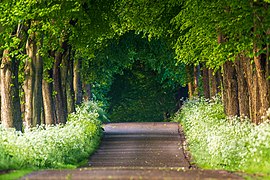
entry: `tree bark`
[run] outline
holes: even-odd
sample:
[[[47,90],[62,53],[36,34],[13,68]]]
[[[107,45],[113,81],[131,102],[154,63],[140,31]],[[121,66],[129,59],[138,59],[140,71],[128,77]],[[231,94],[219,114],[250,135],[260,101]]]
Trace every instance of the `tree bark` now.
[[[266,3],[258,2],[253,2],[253,20],[254,28],[253,26],[254,35],[253,46],[253,50],[254,58],[253,58],[255,66],[256,71],[255,71],[257,78],[257,83],[259,90],[260,106],[258,114],[259,118],[260,117],[264,116],[269,107],[269,88],[268,86],[269,82],[267,74],[267,69],[268,69],[267,65],[266,54],[260,53],[260,50],[264,49],[263,45],[259,45],[260,40],[261,41],[263,34],[262,34],[264,18],[260,11],[262,6],[263,7],[267,9],[269,8],[264,4]],[[256,119],[257,123],[261,123],[262,119]]]
[[[237,56],[235,63],[234,63],[237,75],[238,91],[238,96],[239,108],[239,112],[240,116],[245,116],[249,118],[250,118],[249,101],[249,94],[247,81],[245,76],[243,70],[244,69],[242,59],[241,60],[239,56]]]
[[[222,85],[223,79],[220,68],[219,70],[217,70],[216,74],[215,72],[216,84],[216,89],[218,90],[216,90],[218,94],[221,93],[222,89]]]
[[[203,87],[204,97],[208,99],[210,98],[210,94],[209,81],[209,72],[207,68],[205,67],[203,67],[202,73],[203,83]]]
[[[55,124],[55,119],[54,104],[52,94],[52,83],[50,83],[45,79],[43,79],[42,82],[42,88],[43,100],[44,114],[45,124],[49,125],[54,124]],[[48,73],[49,75],[49,72]]]
[[[67,86],[66,90],[67,96],[67,107],[68,113],[70,113],[75,112],[75,95],[73,83],[74,75],[73,68],[74,70],[73,65],[73,61],[74,61],[71,56],[72,56],[71,49],[69,51],[69,58],[68,63],[67,67],[68,65],[67,80]]]
[[[19,60],[15,59],[12,59],[12,71],[13,73],[11,93],[12,93],[12,99],[13,103],[12,104],[13,122],[14,126],[16,130],[22,131],[22,119],[21,106],[19,92],[19,82],[18,78],[19,74]]]
[[[35,56],[37,56],[31,61],[33,61],[34,77],[35,75],[34,79],[33,98],[33,124],[34,126],[38,124],[39,126],[41,123],[41,113],[43,104],[42,99],[42,88],[43,70],[43,62],[41,56],[38,54],[39,48],[40,47],[36,46],[37,47]]]
[[[249,58],[248,58],[244,55],[240,58],[242,58],[244,72],[247,80],[248,90],[247,88],[249,95],[249,109],[250,113],[249,113],[251,118],[254,123],[258,124],[260,121],[259,111],[260,107],[260,102],[259,93],[257,76],[255,72],[254,71],[254,65]]]
[[[64,51],[62,55],[61,70],[60,68],[61,78],[62,90],[62,94],[63,110],[67,118],[68,112],[68,108],[67,95],[68,83],[67,85],[68,73],[68,64],[69,52],[69,48],[67,42],[63,42],[62,45],[62,47]]]
[[[24,84],[25,100],[25,120],[27,128],[41,124],[41,112],[43,103],[42,102],[42,79],[43,67],[43,63],[42,59],[38,53],[39,49],[39,46],[37,46],[36,34],[34,33],[28,37],[26,45],[26,52],[29,57],[26,59],[25,68],[25,80]]]
[[[224,63],[223,68],[223,82],[224,106],[225,107],[224,109],[227,116],[239,116],[239,110],[238,93],[237,80],[236,75],[236,71],[234,67],[232,62],[228,61]]]
[[[82,84],[80,72],[81,65],[81,61],[82,60],[78,59],[74,61],[74,83],[73,81],[74,85],[75,97],[75,101],[76,105],[80,105],[81,104],[83,99]]]
[[[53,78],[54,82],[53,83],[54,91],[56,92],[55,97],[55,101],[56,115],[57,123],[65,123],[67,118],[67,114],[65,111],[63,99],[63,92],[61,78],[60,66],[62,61],[62,53],[60,52],[56,52],[55,55],[55,62],[53,68]]]
[[[200,96],[199,86],[200,72],[200,65],[196,65],[198,66],[194,66],[193,69],[193,80],[194,82],[193,81],[194,88],[193,86],[194,91],[193,96],[198,96],[196,97]]]
[[[91,87],[92,89],[91,84],[85,83],[83,83],[84,93],[84,99],[83,97],[84,101],[90,101],[92,97],[91,89]]]
[[[26,45],[26,52],[28,56],[25,63],[24,73],[25,75],[24,88],[25,104],[24,119],[25,117],[26,128],[31,128],[29,127],[34,126],[37,125],[33,123],[33,100],[34,82],[34,77],[33,59],[35,59],[36,49],[36,47],[34,43],[30,42],[32,40],[28,39]]]
[[[210,93],[210,97],[211,97],[215,96],[218,92],[217,81],[216,75],[215,75],[213,70],[211,69],[209,69],[209,74],[208,72],[209,78]]]
[[[1,121],[4,127],[9,128],[13,128],[13,126],[16,130],[21,131],[22,129],[22,124],[21,113],[20,104],[19,89],[18,76],[19,64],[18,60],[9,58],[9,49],[8,51],[7,49],[3,51],[3,55],[1,63],[0,76],[0,81],[1,87],[0,85],[1,99]]]
[[[9,56],[9,50],[4,50],[1,65],[1,72],[0,70],[1,76],[1,113],[3,127],[10,128],[14,127],[13,115],[12,110],[12,95],[11,91],[12,85],[12,62]]]
[[[261,104],[259,112],[259,116],[261,117],[265,114],[269,107],[269,93],[267,85],[268,84],[267,81],[268,81],[266,77],[265,76],[265,68],[263,64],[265,64],[265,59],[262,59],[261,56],[257,56],[255,54],[254,58],[254,60],[256,71],[257,79],[259,91],[259,95]],[[253,53],[256,54],[258,50],[253,50],[256,51]]]

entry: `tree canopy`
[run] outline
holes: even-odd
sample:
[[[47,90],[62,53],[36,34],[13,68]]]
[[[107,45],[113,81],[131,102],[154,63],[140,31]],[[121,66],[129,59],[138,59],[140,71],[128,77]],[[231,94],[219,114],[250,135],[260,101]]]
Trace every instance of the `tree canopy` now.
[[[47,121],[42,119],[51,119],[50,123],[65,123],[67,114],[75,110],[74,104],[79,104],[84,99],[91,99],[93,91],[98,97],[107,93],[117,74],[122,74],[139,61],[147,67],[156,72],[158,80],[164,86],[174,88],[187,85],[191,96],[204,94],[208,98],[218,93],[222,94],[226,113],[228,116],[243,115],[250,117],[256,123],[260,123],[270,103],[269,94],[269,57],[270,21],[269,0],[258,0],[254,1],[246,0],[240,2],[233,0],[226,1],[190,0],[181,1],[117,0],[112,1],[106,0],[97,1],[93,0],[64,0],[28,1],[2,0],[0,6],[0,49],[3,55],[1,63],[1,104],[2,122],[8,127],[14,126],[14,122],[21,122],[22,115],[29,126],[39,124]],[[24,107],[17,111],[7,109],[17,109],[25,103]],[[43,110],[45,115],[42,117]]]

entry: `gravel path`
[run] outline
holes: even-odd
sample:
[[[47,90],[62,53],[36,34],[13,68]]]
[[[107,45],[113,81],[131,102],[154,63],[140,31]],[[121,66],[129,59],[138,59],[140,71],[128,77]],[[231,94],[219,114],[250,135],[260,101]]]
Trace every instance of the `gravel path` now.
[[[72,179],[242,179],[242,178],[234,174],[224,171],[202,170],[192,168],[186,158],[182,148],[183,135],[179,134],[178,123],[115,123],[104,125],[105,134],[100,147],[94,155],[89,159],[89,166],[80,168],[75,170],[48,170],[35,172],[23,178],[24,179],[56,179],[63,179],[67,180]]]

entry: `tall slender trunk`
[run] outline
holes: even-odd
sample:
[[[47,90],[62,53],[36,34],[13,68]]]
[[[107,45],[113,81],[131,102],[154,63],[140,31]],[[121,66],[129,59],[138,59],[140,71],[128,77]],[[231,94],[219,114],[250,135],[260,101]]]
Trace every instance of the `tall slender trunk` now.
[[[203,89],[204,97],[206,98],[210,98],[210,94],[209,81],[209,72],[207,68],[205,67],[204,66],[202,71],[203,85]]]
[[[84,96],[84,101],[90,101],[92,97],[91,88],[92,88],[91,85],[92,84],[84,83],[83,82]]]
[[[200,65],[196,65],[198,66],[194,66],[193,69],[193,82],[194,80],[193,84],[194,88],[193,86],[194,92],[194,96],[200,96],[199,86],[200,70]]]
[[[60,52],[56,52],[55,55],[55,62],[53,68],[53,78],[54,82],[53,83],[54,91],[56,92],[55,97],[55,105],[56,111],[57,123],[65,123],[67,118],[67,113],[65,112],[63,98],[63,92],[61,78],[60,66],[62,61],[62,53]]]
[[[25,110],[24,115],[26,126],[26,128],[30,128],[31,126],[35,126],[35,124],[33,124],[33,100],[34,82],[34,75],[33,60],[36,56],[34,55],[37,53],[35,44],[30,42],[32,40],[28,39],[26,45],[26,52],[28,56],[25,62],[24,74],[25,74],[24,88],[25,104]]]
[[[222,87],[223,83],[222,85],[223,80],[222,73],[221,75],[221,70],[220,69],[218,70],[217,71],[215,75],[216,81],[216,89],[218,90],[216,90],[218,94],[222,92]]]
[[[261,31],[263,30],[263,26],[262,24],[264,21],[264,17],[259,10],[261,10],[261,7],[265,7],[263,6],[266,5],[260,2],[253,2],[253,22],[254,26],[253,29],[254,33],[253,46],[253,50],[254,58],[253,58],[255,66],[256,71],[255,71],[257,78],[257,83],[259,90],[260,105],[259,114],[258,116],[261,117],[265,114],[270,105],[269,100],[269,86],[268,88],[269,81],[267,75],[266,77],[268,67],[267,66],[267,62],[265,54],[259,53],[262,48],[263,50],[263,46],[259,45],[263,35],[262,35]],[[262,119],[257,119],[257,121],[262,121]]]
[[[266,71],[265,76],[267,80],[268,78],[267,82],[268,92],[270,92],[270,79],[269,81],[270,73],[270,61],[269,63],[270,59],[270,50],[269,52],[270,48],[269,50],[270,46],[270,44],[268,41],[266,44]],[[269,28],[266,33],[267,36],[270,36],[270,28]],[[268,95],[268,100],[270,103],[270,98]]]
[[[67,82],[68,76],[68,68],[69,48],[67,42],[63,42],[62,45],[62,47],[64,51],[62,55],[62,59],[60,71],[61,75],[62,94],[63,110],[66,116],[68,115],[67,94],[67,90],[68,86]]]
[[[218,88],[216,75],[215,75],[213,70],[211,69],[209,69],[209,74],[208,72],[209,78],[210,93],[210,97],[211,97],[215,96],[218,92]]]
[[[1,112],[2,122],[3,126],[9,128],[14,127],[13,115],[12,110],[12,95],[11,91],[12,85],[11,87],[12,81],[12,62],[9,56],[9,50],[4,50],[1,65],[1,71],[0,69],[1,77]]]
[[[190,98],[194,98],[192,97],[197,96],[196,91],[196,85],[193,84],[198,82],[194,82],[196,81],[196,71],[194,66],[189,66],[187,65],[185,69],[186,71],[187,77],[188,93],[188,97]]]
[[[74,74],[73,69],[74,69],[73,66],[73,62],[74,60],[72,58],[72,54],[74,54],[70,52],[72,52],[70,48],[69,52],[68,65],[67,63],[68,68],[67,77],[67,82],[66,86],[67,86],[66,90],[67,96],[67,107],[68,113],[76,112],[75,111],[75,95],[73,83]]]
[[[4,50],[2,59],[1,63],[0,76],[0,81],[1,87],[0,85],[1,99],[1,121],[4,127],[9,128],[15,127],[16,130],[21,131],[22,129],[21,109],[20,108],[19,86],[18,79],[19,61],[16,59],[11,59],[9,56],[10,54],[9,50]]]
[[[41,124],[41,113],[43,104],[42,99],[42,88],[43,70],[43,62],[41,57],[38,53],[39,47],[37,46],[36,52],[35,56],[36,56],[33,60],[34,77],[34,81],[33,86],[34,84],[33,93],[33,125],[40,124]]]
[[[264,64],[263,66],[265,60],[261,59],[261,56],[254,56],[254,60],[256,71],[258,86],[259,90],[259,95],[261,104],[259,112],[259,116],[261,116],[262,117],[266,112],[269,107],[269,93],[267,85],[268,84],[267,81],[268,81],[266,77],[265,79],[265,69]],[[255,50],[256,52],[258,51],[256,50]]]
[[[239,112],[240,116],[245,116],[250,118],[249,101],[249,95],[248,86],[245,74],[244,75],[243,68],[244,70],[242,59],[239,57],[241,56],[237,56],[234,64],[236,71],[237,75],[238,91]]]
[[[241,56],[242,60],[244,72],[247,80],[248,90],[247,88],[249,95],[249,106],[250,116],[253,122],[257,124],[260,122],[259,110],[260,108],[260,101],[259,94],[258,81],[256,73],[254,71],[254,64],[250,61],[252,60],[248,58],[244,55]]]
[[[38,53],[39,49],[39,46],[37,46],[36,34],[34,33],[28,37],[26,45],[26,52],[28,56],[25,63],[25,80],[24,84],[25,100],[25,120],[27,128],[31,127],[32,126],[36,126],[37,124],[41,124],[41,120],[42,100],[42,79],[43,67],[43,63],[42,59]]]
[[[228,61],[224,63],[223,68],[223,86],[224,90],[223,91],[224,97],[223,101],[224,100],[225,111],[226,115],[231,116],[238,116],[239,114],[239,110],[238,93],[237,80],[236,75],[236,71],[234,67],[232,62]]]
[[[45,79],[43,79],[42,82],[43,105],[44,109],[44,118],[45,124],[50,125],[50,124],[54,124],[56,120],[55,119],[55,112],[53,99],[52,94],[52,83],[49,82]],[[48,70],[47,72],[49,74],[50,74]]]
[[[80,72],[81,64],[81,59],[78,59],[74,61],[74,79],[73,84],[74,82],[75,99],[76,105],[80,105],[81,104],[83,99],[82,84]]]
[[[20,64],[19,60],[15,59],[12,59],[12,73],[13,71],[12,85],[13,85],[11,89],[12,93],[12,99],[13,103],[12,104],[13,122],[15,129],[21,131],[22,129],[22,119],[21,106],[19,92],[19,72],[19,64]]]

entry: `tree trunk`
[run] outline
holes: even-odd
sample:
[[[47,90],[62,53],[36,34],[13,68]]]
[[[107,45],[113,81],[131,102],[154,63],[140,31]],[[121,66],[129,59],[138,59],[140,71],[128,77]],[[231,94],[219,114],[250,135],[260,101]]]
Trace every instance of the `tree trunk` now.
[[[255,54],[254,58],[254,60],[256,71],[257,79],[259,91],[259,95],[261,104],[259,112],[259,116],[261,117],[265,114],[269,107],[269,93],[267,85],[268,84],[267,81],[268,81],[266,77],[265,76],[265,71],[266,73],[265,66],[266,63],[264,58],[263,60],[261,56],[257,56]],[[255,49],[254,51],[256,51],[253,53],[256,54],[258,50]]]
[[[39,49],[39,46],[37,46],[36,37],[36,33],[32,33],[28,38],[26,45],[26,52],[29,57],[27,59],[25,65],[25,81],[24,85],[25,97],[25,119],[27,127],[35,126],[39,124],[41,124],[41,112],[43,103],[42,102],[42,79],[43,67],[43,63],[42,59],[38,53]]]
[[[67,87],[66,90],[67,96],[67,107],[68,113],[76,112],[75,111],[75,95],[73,83],[74,74],[73,69],[73,61],[74,61],[71,56],[71,50],[69,50],[69,58],[68,63],[67,67],[68,65],[67,80],[67,85],[66,83]]]
[[[250,118],[249,101],[249,94],[247,81],[245,76],[243,70],[244,69],[242,60],[238,55],[237,58],[234,65],[235,65],[236,73],[237,73],[238,93],[239,111],[240,116],[245,116],[249,118]]]
[[[45,124],[49,125],[51,124],[55,124],[55,119],[54,104],[52,94],[52,83],[50,83],[45,79],[43,79],[42,82],[42,88],[43,100],[44,114]],[[49,75],[49,72],[48,73]]]
[[[25,75],[24,88],[25,104],[24,119],[25,117],[26,128],[31,128],[29,127],[34,126],[37,125],[33,123],[33,100],[34,82],[34,77],[35,79],[34,73],[33,62],[36,56],[34,55],[37,53],[35,43],[29,42],[32,40],[28,39],[26,45],[26,52],[28,56],[25,63],[24,73]]]
[[[60,67],[62,59],[62,53],[60,52],[56,52],[55,55],[55,61],[53,69],[53,81],[54,79],[53,85],[55,93],[56,91],[55,98],[55,105],[56,111],[57,123],[65,123],[67,118],[67,114],[65,111],[63,99],[63,91],[62,87],[61,76]]]
[[[14,127],[13,115],[12,110],[12,94],[11,90],[12,86],[11,87],[12,81],[12,62],[9,56],[9,50],[4,50],[1,65],[1,89],[1,114],[3,127],[10,128]]]
[[[211,69],[209,69],[209,74],[208,72],[209,78],[210,93],[210,97],[211,97],[215,96],[218,92],[217,84],[217,80],[216,75],[215,75],[213,70]]]
[[[224,63],[223,68],[223,85],[224,91],[223,89],[224,99],[224,109],[227,116],[238,116],[239,114],[239,110],[238,93],[237,80],[236,75],[236,71],[234,67],[232,62],[228,61]]]
[[[82,84],[80,72],[81,65],[81,61],[82,60],[78,59],[74,61],[74,80],[73,84],[74,83],[75,99],[76,105],[80,105],[82,103],[83,97],[82,88]]]
[[[34,126],[38,124],[38,125],[41,124],[41,113],[43,104],[42,99],[42,88],[43,70],[43,62],[41,56],[38,54],[39,48],[40,47],[36,46],[37,47],[35,57],[36,58],[32,59],[33,63],[34,75],[33,73],[34,77],[33,100],[33,124]]]
[[[90,101],[92,97],[91,88],[92,88],[91,85],[92,84],[84,83],[83,82],[84,94],[84,101]]]
[[[19,92],[19,82],[18,78],[19,70],[19,60],[15,59],[12,59],[12,73],[13,71],[12,85],[13,85],[11,89],[12,93],[12,99],[13,103],[12,104],[13,122],[14,126],[16,130],[22,131],[22,119],[21,106]]]
[[[218,94],[221,93],[222,89],[222,85],[223,79],[221,72],[221,70],[217,70],[216,74],[215,72],[216,84],[216,90]]]
[[[208,99],[210,98],[210,94],[209,81],[209,72],[207,68],[205,67],[203,67],[202,75],[203,81],[203,87],[204,97]]]
[[[199,87],[200,70],[200,65],[196,65],[198,66],[194,66],[193,69],[193,82],[194,80],[193,84],[195,86],[193,87],[194,91],[193,96],[198,96],[196,97],[200,96]]]
[[[260,100],[259,95],[258,82],[256,73],[254,73],[254,65],[249,58],[248,58],[243,55],[241,58],[242,58],[243,65],[244,71],[247,81],[249,97],[250,116],[253,122],[257,124],[260,122],[259,110],[260,108]]]
[[[14,59],[11,60],[9,56],[9,52],[8,50],[4,50],[1,64],[0,75],[0,81],[1,87],[0,85],[1,93],[1,115],[2,119],[1,120],[4,127],[9,128],[15,127],[16,130],[21,131],[22,129],[21,109],[20,108],[19,88],[18,77],[19,64],[18,60]]]
[[[67,43],[68,42],[64,42],[63,44],[62,42],[62,47],[64,51],[62,55],[61,69],[60,70],[61,76],[62,92],[63,111],[65,112],[66,116],[68,115],[67,98],[67,90],[68,86],[67,82],[68,74],[68,63],[69,53],[69,49]]]
[[[260,108],[258,114],[259,118],[260,117],[264,116],[269,107],[269,88],[268,86],[269,82],[267,74],[267,68],[268,70],[267,64],[266,55],[261,53],[259,54],[260,50],[264,49],[263,45],[259,45],[260,40],[261,40],[263,35],[262,32],[264,27],[263,26],[264,18],[265,18],[261,12],[260,13],[261,7],[266,7],[264,8],[269,9],[265,5],[264,3],[258,2],[253,2],[253,20],[254,28],[253,26],[254,35],[253,46],[253,50],[254,58],[253,58],[255,66],[256,71],[255,71],[257,78],[257,83],[259,91],[260,104]],[[257,121],[261,122],[263,120],[261,119],[257,119]]]
[[[270,49],[269,44],[269,42],[267,42],[266,45],[266,72],[265,76],[268,80],[267,81],[268,92],[270,92],[270,79],[269,81],[270,73],[270,62],[269,64],[270,58],[270,54],[269,49],[270,51],[269,47]],[[270,28],[269,28],[266,33],[267,36],[270,36]],[[270,98],[268,95],[268,100],[270,103]]]

